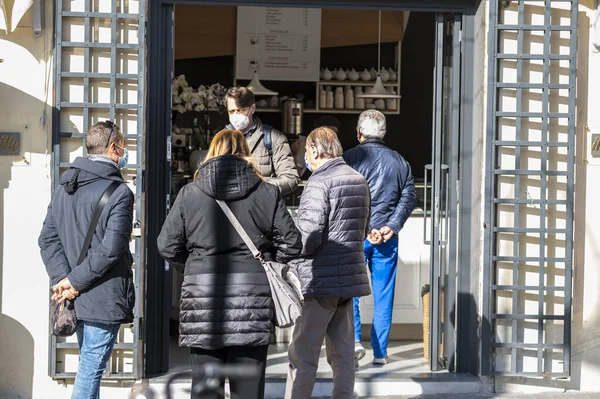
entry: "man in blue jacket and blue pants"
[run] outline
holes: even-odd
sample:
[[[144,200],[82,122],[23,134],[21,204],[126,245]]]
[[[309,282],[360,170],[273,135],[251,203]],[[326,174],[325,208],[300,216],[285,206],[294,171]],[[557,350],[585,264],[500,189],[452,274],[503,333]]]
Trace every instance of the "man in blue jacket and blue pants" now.
[[[371,273],[374,304],[374,317],[371,333],[371,341],[374,354],[373,365],[384,365],[388,362],[387,349],[392,317],[396,274],[398,258],[398,234],[415,207],[417,196],[410,165],[399,153],[390,149],[383,141],[386,131],[386,118],[380,111],[368,110],[361,113],[357,127],[358,146],[344,153],[343,157],[347,163],[365,177],[369,186],[371,198],[370,234],[365,241],[364,249],[365,259]],[[359,308],[359,298],[354,298],[355,349],[355,357],[357,362],[365,356],[365,350],[361,343],[361,324]]]

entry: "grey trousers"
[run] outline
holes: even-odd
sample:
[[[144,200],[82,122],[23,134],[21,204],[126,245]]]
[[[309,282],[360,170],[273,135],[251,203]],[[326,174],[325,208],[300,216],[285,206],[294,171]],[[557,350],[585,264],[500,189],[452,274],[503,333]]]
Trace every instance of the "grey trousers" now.
[[[355,367],[354,360],[354,334],[353,311],[353,298],[346,298],[330,297],[326,298],[305,298],[302,316],[297,320],[289,349],[289,365],[285,395],[285,399],[298,399],[311,398],[317,372],[320,352],[324,337],[326,346],[327,360],[333,371],[333,399],[347,399],[354,398]]]

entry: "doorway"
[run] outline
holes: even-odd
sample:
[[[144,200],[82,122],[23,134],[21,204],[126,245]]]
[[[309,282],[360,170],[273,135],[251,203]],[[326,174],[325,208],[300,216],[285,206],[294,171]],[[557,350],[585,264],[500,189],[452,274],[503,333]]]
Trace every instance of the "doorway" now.
[[[421,135],[429,144],[426,148],[430,153],[428,161],[424,161],[420,173],[413,165],[413,174],[422,178],[422,216],[417,220],[422,229],[418,237],[424,237],[427,244],[425,257],[420,256],[421,261],[429,257],[424,278],[422,267],[416,274],[420,283],[430,283],[429,314],[423,315],[420,299],[421,284],[410,287],[420,293],[418,305],[423,318],[429,318],[431,329],[429,333],[430,362],[422,371],[454,370],[454,332],[457,315],[455,308],[455,282],[457,269],[456,256],[458,216],[455,208],[451,208],[449,204],[456,204],[457,192],[450,188],[450,182],[458,181],[459,172],[458,151],[459,142],[458,117],[456,113],[460,107],[460,75],[460,51],[454,52],[460,45],[460,17],[431,14],[433,43],[432,48],[432,59],[443,68],[430,69],[429,81],[433,83],[429,102],[430,106],[429,129]],[[147,331],[152,336],[147,338],[147,342],[157,345],[161,334],[160,350],[147,359],[147,364],[164,369],[168,358],[168,348],[164,326],[159,334],[153,335],[162,328],[152,322],[155,328]],[[158,312],[164,323],[172,309],[172,284],[161,283],[162,298],[156,298]],[[171,113],[163,105],[156,106],[166,132],[170,132]],[[165,213],[172,200],[170,184],[162,189],[167,201],[163,200]],[[172,67],[163,63],[163,72],[168,74]],[[166,16],[174,10],[166,5],[163,9]],[[167,43],[174,39],[174,31],[170,30]],[[173,57],[173,49],[165,49],[165,53]],[[164,277],[166,268],[162,265],[162,269],[159,274]],[[404,155],[409,155],[401,148],[395,148]],[[168,137],[165,144],[169,145],[173,137]],[[175,64],[173,77],[177,75],[177,65]],[[431,126],[434,133],[429,137]],[[149,273],[149,286],[152,278]],[[170,103],[170,96],[165,104]]]

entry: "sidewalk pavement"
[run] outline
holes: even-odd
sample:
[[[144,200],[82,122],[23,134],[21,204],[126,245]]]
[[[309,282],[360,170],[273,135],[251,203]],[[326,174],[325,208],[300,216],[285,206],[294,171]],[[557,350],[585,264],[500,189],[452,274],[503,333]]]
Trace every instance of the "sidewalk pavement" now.
[[[526,398],[531,399],[600,399],[600,393],[569,392],[565,393],[532,394],[499,393],[500,394],[446,394],[426,395],[394,396],[362,397],[359,399],[522,399]]]

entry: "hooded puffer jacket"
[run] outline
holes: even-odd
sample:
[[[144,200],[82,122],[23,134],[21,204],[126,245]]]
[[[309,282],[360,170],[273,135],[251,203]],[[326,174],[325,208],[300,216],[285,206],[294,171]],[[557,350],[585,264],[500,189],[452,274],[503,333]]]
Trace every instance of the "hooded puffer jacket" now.
[[[197,181],[186,185],[179,193],[158,237],[158,247],[162,256],[176,267],[184,266],[184,276],[180,304],[180,326],[179,345],[213,350],[233,346],[255,346],[268,345],[274,328],[274,316],[270,288],[262,265],[254,257],[214,199],[220,199],[227,203],[265,259],[286,262],[299,255],[301,248],[301,237],[285,206],[277,187],[262,181],[248,162],[237,156],[220,156],[200,165]]]

